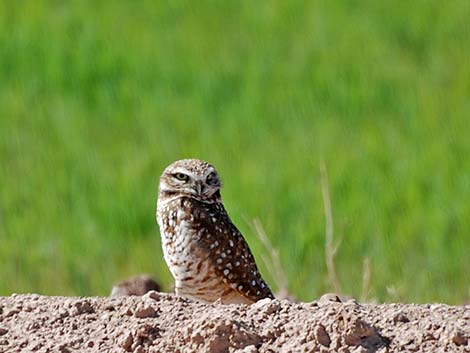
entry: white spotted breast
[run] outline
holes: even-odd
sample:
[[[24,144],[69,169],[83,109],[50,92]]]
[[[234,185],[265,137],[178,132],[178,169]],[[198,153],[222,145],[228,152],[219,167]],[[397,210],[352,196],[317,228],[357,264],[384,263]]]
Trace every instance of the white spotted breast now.
[[[165,259],[175,280],[175,285],[177,292],[212,302],[222,296],[233,296],[234,292],[252,302],[266,297],[273,298],[272,292],[261,277],[252,254],[244,238],[232,222],[221,203],[206,203],[187,197],[181,197],[159,205],[157,209],[157,217],[162,236],[162,243]]]

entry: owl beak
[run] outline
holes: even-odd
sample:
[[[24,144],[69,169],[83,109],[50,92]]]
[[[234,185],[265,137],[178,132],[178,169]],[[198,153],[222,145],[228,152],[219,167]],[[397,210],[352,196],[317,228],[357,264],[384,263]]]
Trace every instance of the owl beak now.
[[[196,194],[200,196],[201,194],[202,196],[203,186],[201,182],[200,182],[196,182],[195,186]]]

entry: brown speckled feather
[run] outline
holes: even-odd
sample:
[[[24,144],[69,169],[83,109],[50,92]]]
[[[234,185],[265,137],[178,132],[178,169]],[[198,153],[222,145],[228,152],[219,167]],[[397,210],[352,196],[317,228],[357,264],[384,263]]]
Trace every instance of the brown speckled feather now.
[[[245,240],[237,228],[231,221],[223,205],[219,203],[213,204],[207,204],[194,200],[190,200],[192,208],[191,213],[194,217],[194,227],[199,230],[197,239],[197,243],[213,264],[216,274],[222,277],[224,281],[233,289],[250,299],[254,301],[265,298],[274,298],[270,289],[262,278],[259,272],[253,256]]]

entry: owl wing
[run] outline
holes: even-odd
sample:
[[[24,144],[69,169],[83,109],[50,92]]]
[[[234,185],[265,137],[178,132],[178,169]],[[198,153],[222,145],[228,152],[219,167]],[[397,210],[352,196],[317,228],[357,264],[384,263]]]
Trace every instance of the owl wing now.
[[[195,220],[198,224],[198,230],[199,243],[206,251],[208,257],[214,265],[216,274],[222,277],[224,281],[233,289],[251,300],[256,301],[265,298],[274,298],[270,289],[261,276],[256,265],[254,258],[249,248],[247,243],[240,232],[232,222],[224,208],[221,204],[204,205],[205,210],[198,214]]]

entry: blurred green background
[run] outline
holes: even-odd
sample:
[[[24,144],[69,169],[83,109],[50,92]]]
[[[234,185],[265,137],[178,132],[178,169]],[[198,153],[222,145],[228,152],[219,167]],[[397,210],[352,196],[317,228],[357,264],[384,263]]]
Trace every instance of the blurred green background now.
[[[250,226],[251,219],[259,218],[279,256],[289,280],[289,291],[303,300],[311,300],[333,289],[328,280],[324,256],[325,222],[319,166],[323,160],[328,170],[336,243],[340,242],[336,257],[336,269],[344,293],[369,300],[388,301],[465,303],[470,297],[470,1],[280,1],[263,2],[241,1],[1,1],[0,8],[0,296],[18,292],[35,292],[52,295],[107,295],[113,282],[144,271],[153,275],[169,289],[172,281],[162,257],[159,235],[154,217],[157,181],[166,164],[184,157],[196,157],[213,162],[224,180],[223,198],[231,217],[245,235],[269,284],[277,283],[260,258],[270,255]],[[370,287],[363,291],[363,259],[370,259]]]

